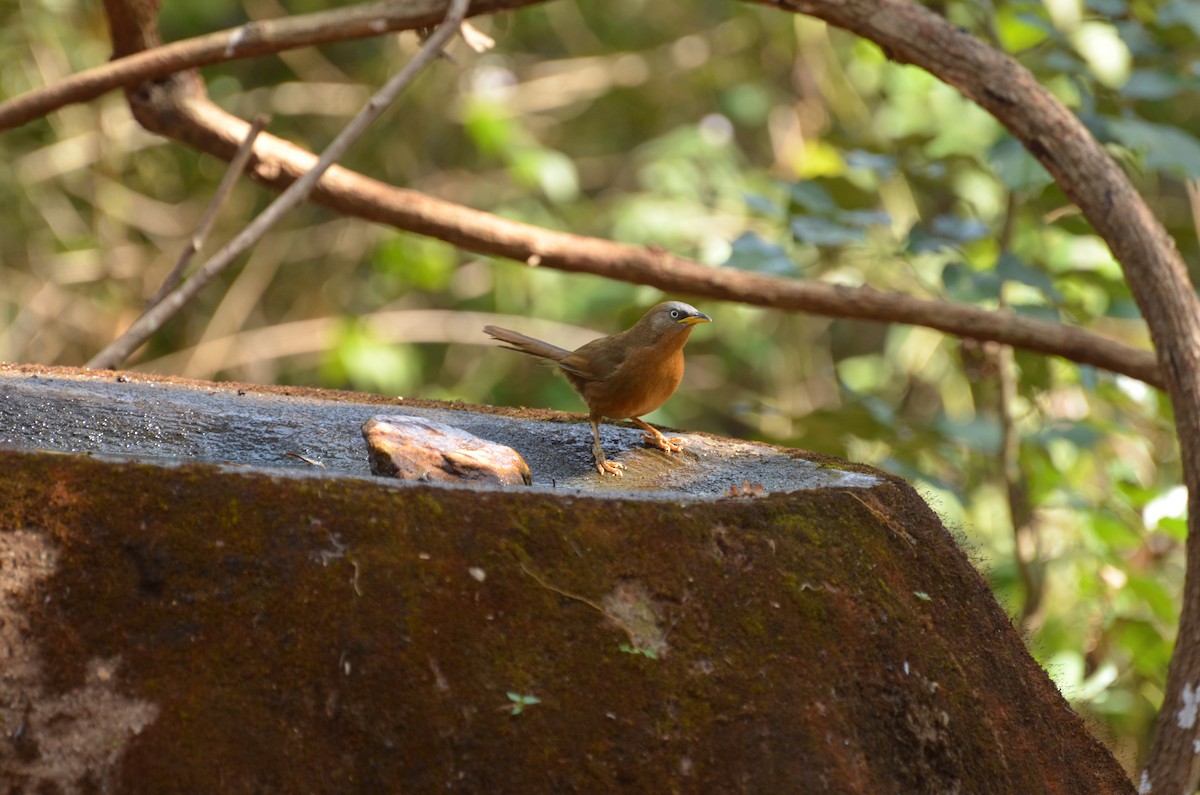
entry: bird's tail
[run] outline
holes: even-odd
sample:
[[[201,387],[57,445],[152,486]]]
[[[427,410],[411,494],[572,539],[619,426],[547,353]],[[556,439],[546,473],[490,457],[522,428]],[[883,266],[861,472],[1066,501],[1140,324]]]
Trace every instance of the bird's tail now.
[[[509,329],[488,325],[482,330],[492,337],[506,344],[504,347],[534,356],[558,362],[571,355],[570,351]]]

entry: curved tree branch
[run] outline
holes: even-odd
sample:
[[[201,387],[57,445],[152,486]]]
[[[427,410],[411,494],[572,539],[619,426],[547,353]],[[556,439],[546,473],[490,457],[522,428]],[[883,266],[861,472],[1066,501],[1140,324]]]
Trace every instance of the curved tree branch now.
[[[59,82],[30,91],[0,104],[0,130],[19,126],[69,104],[89,101],[113,89],[132,86],[179,72],[217,63],[271,54],[290,49],[377,36],[383,33],[436,26],[442,19],[446,3],[438,0],[387,0],[378,2],[271,20],[252,22],[230,29],[159,46],[156,32],[153,42],[131,40],[123,43],[116,40],[129,29],[115,23],[119,17],[110,16],[117,53],[128,53],[102,66],[81,72]],[[469,15],[479,15],[539,3],[546,0],[474,0]],[[143,33],[153,19],[152,15],[148,20],[140,20]]]
[[[1196,694],[1200,687],[1200,303],[1173,242],[1122,171],[1077,118],[1016,61],[911,0],[755,0],[761,3],[816,17],[876,42],[894,60],[919,66],[955,88],[995,116],[1039,160],[1107,242],[1122,268],[1154,342],[1165,386],[1173,403],[1189,506],[1188,561],[1180,629],[1168,675],[1166,692],[1141,789],[1158,792],[1195,792],[1200,775],[1200,723],[1197,719]]]

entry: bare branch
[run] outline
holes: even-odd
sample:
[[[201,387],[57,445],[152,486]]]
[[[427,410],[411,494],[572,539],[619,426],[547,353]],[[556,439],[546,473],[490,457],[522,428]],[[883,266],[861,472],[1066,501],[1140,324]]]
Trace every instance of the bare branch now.
[[[203,245],[220,211],[245,167],[253,151],[253,143],[270,119],[265,115],[260,114],[253,121],[244,140],[226,171],[210,203],[188,243],[184,248],[171,272],[167,275],[154,296],[148,301],[147,309],[152,308],[161,302],[166,295],[176,287],[191,260]]]
[[[377,36],[389,32],[436,26],[443,17],[445,0],[388,0],[273,20],[252,22],[238,27],[132,53],[54,84],[31,91],[0,104],[0,130],[19,126],[69,104],[89,101],[113,89],[133,86],[179,72],[217,63],[271,54],[290,49]],[[470,16],[540,3],[546,0],[474,0]]]
[[[127,331],[88,362],[87,367],[114,367],[124,360],[152,334],[246,250],[259,241],[267,231],[287,213],[306,199],[322,176],[353,144],[430,62],[435,59],[452,36],[456,35],[471,0],[452,0],[445,19],[428,39],[414,58],[396,75],[388,81],[327,147],[314,167],[297,180],[226,246],[200,268],[188,281],[145,312]]]

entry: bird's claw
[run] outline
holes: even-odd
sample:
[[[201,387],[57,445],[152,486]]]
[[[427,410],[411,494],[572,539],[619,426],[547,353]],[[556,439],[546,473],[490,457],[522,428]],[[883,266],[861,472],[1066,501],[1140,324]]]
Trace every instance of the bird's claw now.
[[[683,449],[682,445],[683,439],[679,438],[671,438],[669,439],[661,434],[644,433],[643,438],[646,443],[657,447],[667,453],[682,453]]]
[[[600,475],[610,474],[617,477],[622,477],[625,466],[619,462],[606,460],[599,460],[597,463],[597,469]]]

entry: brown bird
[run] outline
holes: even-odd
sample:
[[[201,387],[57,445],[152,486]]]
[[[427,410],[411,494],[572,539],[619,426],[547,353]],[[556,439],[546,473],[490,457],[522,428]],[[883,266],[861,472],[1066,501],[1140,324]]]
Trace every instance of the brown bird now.
[[[645,430],[644,440],[668,453],[682,453],[681,439],[670,439],[639,418],[664,404],[677,389],[684,371],[683,348],[694,326],[712,320],[708,315],[683,302],[671,301],[658,304],[647,312],[633,327],[624,332],[592,341],[572,352],[511,330],[489,325],[484,327],[484,332],[505,343],[504,347],[555,362],[587,404],[594,438],[593,455],[599,473],[621,476],[624,465],[606,459],[600,443],[598,424],[601,418],[631,419]]]

